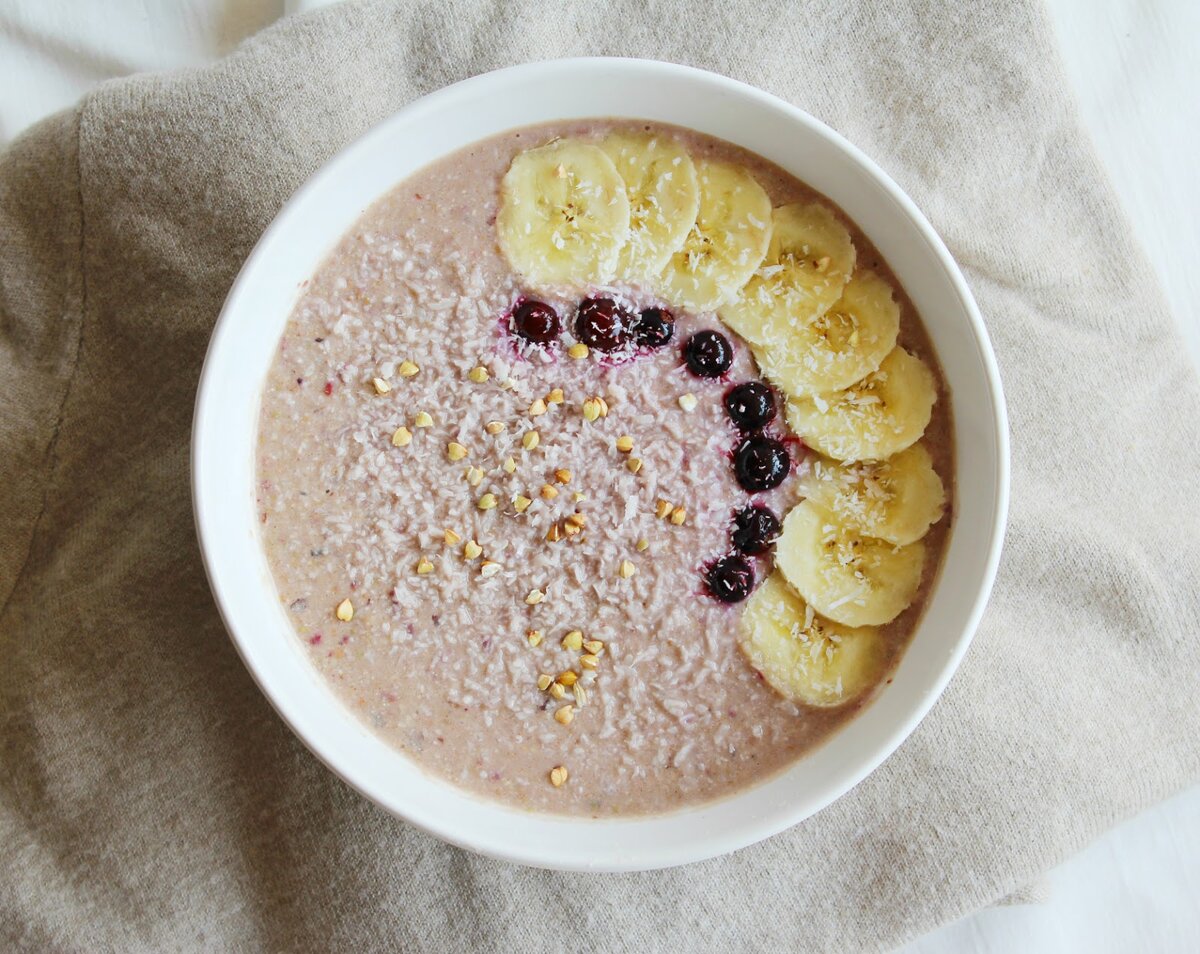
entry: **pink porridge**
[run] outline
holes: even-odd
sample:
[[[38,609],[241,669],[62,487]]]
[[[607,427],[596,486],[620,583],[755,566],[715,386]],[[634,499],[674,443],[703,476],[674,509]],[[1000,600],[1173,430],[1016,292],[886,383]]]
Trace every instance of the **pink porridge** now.
[[[262,542],[299,646],[335,692],[369,729],[438,778],[487,797],[536,811],[598,816],[656,813],[727,796],[785,769],[867,705],[902,655],[939,568],[953,491],[949,404],[934,352],[904,291],[862,233],[822,197],[769,163],[741,149],[690,131],[622,121],[588,121],[524,129],[470,146],[409,178],[368,210],[305,286],[262,392],[258,468]],[[890,284],[900,323],[865,366],[888,386],[879,361],[892,348],[929,368],[937,399],[917,436],[945,494],[909,543],[862,514],[881,485],[872,451],[841,451],[830,394],[772,389],[778,413],[762,429],[790,463],[780,484],[752,494],[731,455],[753,435],[734,421],[725,397],[739,383],[795,379],[771,364],[775,337],[748,342],[736,329],[751,327],[723,309],[682,306],[669,283],[614,272],[600,281],[530,281],[496,237],[506,173],[523,152],[557,141],[598,143],[615,131],[673,142],[697,161],[732,163],[755,179],[773,207],[822,202],[853,242],[855,264]],[[769,576],[802,620],[782,624],[787,647],[816,647],[806,635],[870,629],[874,656],[869,683],[852,693],[840,674],[824,697],[797,695],[786,689],[795,672],[772,677],[773,649],[743,634]],[[801,534],[801,509],[824,506],[814,524],[829,553],[879,532],[882,567],[904,550],[912,578],[888,619],[872,617],[873,565],[856,570],[863,589],[836,597],[838,559],[820,571],[772,557],[770,544],[780,532]],[[599,298],[629,317],[660,307],[673,323],[668,342],[625,339],[616,347],[581,348],[577,309]],[[759,554],[730,543],[734,515],[753,503],[780,520]],[[688,367],[693,334],[716,330],[731,347],[731,365],[709,378]],[[764,237],[751,262],[760,285],[776,280]],[[860,389],[842,403],[854,413],[888,403]],[[805,324],[832,341],[826,301]],[[751,578],[716,576],[721,560],[751,568]],[[838,265],[836,254],[814,256],[812,268],[824,273]],[[574,176],[569,155],[549,176]],[[831,660],[842,635],[817,648]],[[553,309],[541,326],[529,303]],[[866,348],[856,330],[846,350]]]

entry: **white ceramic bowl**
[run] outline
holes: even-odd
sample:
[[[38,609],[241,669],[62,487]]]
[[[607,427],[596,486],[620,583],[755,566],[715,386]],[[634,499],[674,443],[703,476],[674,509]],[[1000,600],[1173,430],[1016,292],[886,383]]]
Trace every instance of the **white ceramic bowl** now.
[[[228,630],[250,671],[281,716],[317,756],[353,787],[389,811],[456,845],[519,863],[563,869],[623,870],[659,868],[721,855],[779,832],[820,810],[855,785],[894,751],[936,701],[968,646],[990,591],[1000,553],[1008,496],[1007,420],[996,363],[979,312],[953,259],[920,211],[868,157],[811,116],[762,91],[714,74],[648,60],[578,59],[528,64],[476,77],[422,98],[390,117],[332,159],[293,196],[258,242],[228,296],[210,344],[195,410],[192,467],[196,520],[208,576]],[[374,736],[332,695],[308,661],[281,607],[259,541],[255,507],[255,442],[260,390],[302,283],[370,204],[410,174],[462,146],[514,127],[580,117],[625,117],[674,123],[737,143],[771,160],[828,196],[859,224],[886,258],[923,317],[943,366],[952,397],[957,448],[957,500],[944,568],[917,632],[892,681],[865,711],[814,752],[771,780],[716,803],[655,817],[596,821],[526,813],[476,798],[426,774]]]

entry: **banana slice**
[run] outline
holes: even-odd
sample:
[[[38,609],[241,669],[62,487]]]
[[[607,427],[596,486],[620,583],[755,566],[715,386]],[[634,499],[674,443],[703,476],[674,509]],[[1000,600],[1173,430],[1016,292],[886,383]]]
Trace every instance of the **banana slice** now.
[[[841,297],[828,311],[808,321],[796,321],[793,327],[783,328],[777,320],[771,322],[770,339],[752,349],[764,374],[789,395],[802,395],[841,390],[875,370],[895,346],[900,324],[900,310],[889,284],[870,271],[860,271],[846,284]]]
[[[628,239],[619,256],[616,274],[625,279],[650,278],[660,275],[673,253],[679,250],[696,220],[700,203],[700,191],[695,167],[686,150],[677,142],[661,135],[613,133],[598,144],[609,157],[624,180],[630,208],[630,229]]]
[[[747,603],[742,618],[741,648],[753,667],[760,672],[771,687],[791,701],[819,707],[837,706],[854,699],[876,684],[883,672],[886,656],[885,643],[878,631],[872,627],[852,628],[818,617],[776,572],[763,582]]]
[[[799,480],[799,490],[807,499],[831,513],[838,523],[864,534],[898,545],[909,544],[923,537],[931,526],[941,518],[945,504],[945,490],[928,451],[921,442],[883,461],[844,463],[825,458],[816,458]]]
[[[839,300],[854,268],[856,253],[849,232],[826,206],[818,203],[796,203],[774,209],[771,242],[762,264],[737,297],[720,311],[720,318],[750,342],[761,345],[786,338],[790,332],[805,325],[826,312]]]
[[[881,625],[891,621],[910,605],[920,584],[925,554],[924,544],[920,540],[902,547],[857,532],[838,523],[833,514],[806,500],[794,508],[786,517],[776,548],[776,564],[787,580],[816,611],[833,620],[851,626]]]
[[[695,312],[711,311],[732,298],[753,274],[767,250],[771,232],[771,204],[766,192],[743,167],[724,162],[700,160],[695,163],[700,191],[699,209],[696,220],[680,249],[671,256],[663,272],[661,281],[668,298],[678,305]]]
[[[826,456],[842,460],[883,459],[915,443],[926,430],[937,395],[933,372],[919,359],[898,346],[883,361],[878,369],[846,389],[818,395],[792,397],[787,403],[787,419],[794,432],[808,444]]]
[[[597,146],[567,138],[517,154],[502,181],[497,225],[499,242],[511,265],[533,286],[579,285],[611,280],[629,232],[630,212],[624,182],[609,156]]]

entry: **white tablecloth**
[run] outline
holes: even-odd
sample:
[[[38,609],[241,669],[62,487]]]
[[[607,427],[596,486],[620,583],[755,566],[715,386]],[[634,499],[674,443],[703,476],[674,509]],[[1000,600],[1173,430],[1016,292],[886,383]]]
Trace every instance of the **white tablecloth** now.
[[[1200,71],[1194,38],[1200,34],[1200,4],[1193,0],[1047,0],[1082,114],[1140,239],[1148,251],[1199,368],[1200,359],[1200,177],[1194,171],[1200,147]],[[908,945],[904,954],[983,954],[989,952],[1124,954],[1192,954],[1200,948],[1200,789],[1191,790],[1124,824],[1048,875],[1043,903],[985,910]],[[137,71],[171,69],[206,62],[286,12],[321,5],[321,0],[183,0],[159,5],[137,0],[0,0],[0,146],[40,117],[70,104],[99,81]]]

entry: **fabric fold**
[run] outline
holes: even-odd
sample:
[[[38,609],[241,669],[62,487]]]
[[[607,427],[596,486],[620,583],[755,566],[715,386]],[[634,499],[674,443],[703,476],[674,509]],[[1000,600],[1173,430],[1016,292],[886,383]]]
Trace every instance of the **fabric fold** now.
[[[34,527],[46,503],[46,476],[65,397],[77,355],[83,299],[83,281],[80,250],[82,234],[77,146],[77,114],[72,111],[46,120],[13,143],[0,160],[0,342],[0,379],[4,384],[4,412],[0,418],[0,487],[5,488],[0,498],[0,608],[8,601],[27,560]]]

